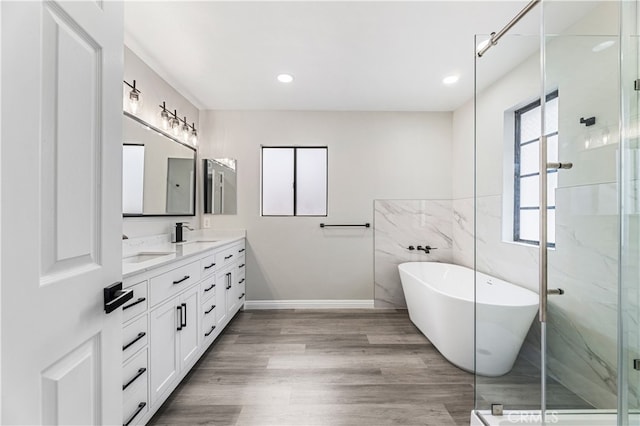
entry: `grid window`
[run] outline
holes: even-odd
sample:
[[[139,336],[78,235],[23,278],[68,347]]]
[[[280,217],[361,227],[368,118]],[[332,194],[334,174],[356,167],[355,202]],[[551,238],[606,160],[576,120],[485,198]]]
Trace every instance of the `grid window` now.
[[[539,196],[539,149],[541,129],[541,108],[540,99],[520,109],[515,112],[514,207],[514,241],[522,242],[539,245],[539,217],[540,213]],[[558,90],[547,95],[545,103],[545,130],[547,138],[547,154],[549,162],[556,162],[558,157]],[[547,170],[547,206],[548,246],[555,247],[555,192],[558,183],[556,170]]]
[[[327,147],[262,147],[262,216],[327,216]]]

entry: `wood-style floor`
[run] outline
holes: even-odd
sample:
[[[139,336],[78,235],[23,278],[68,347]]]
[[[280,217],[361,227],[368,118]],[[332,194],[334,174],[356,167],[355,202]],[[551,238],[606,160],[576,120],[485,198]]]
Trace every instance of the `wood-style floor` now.
[[[148,424],[153,425],[350,425],[468,425],[470,412],[473,406],[473,376],[449,364],[413,325],[404,310],[309,310],[241,311]]]
[[[151,420],[149,425],[253,425],[268,426],[305,425],[362,425],[371,426],[394,425],[468,425],[471,411],[474,405],[474,376],[449,364],[410,321],[405,310],[360,310],[308,310],[248,311],[240,312]],[[534,403],[538,401],[539,371],[520,359],[511,374],[500,378],[483,380],[478,382],[479,406],[485,405],[489,402]],[[567,404],[577,398],[565,389],[563,394]]]

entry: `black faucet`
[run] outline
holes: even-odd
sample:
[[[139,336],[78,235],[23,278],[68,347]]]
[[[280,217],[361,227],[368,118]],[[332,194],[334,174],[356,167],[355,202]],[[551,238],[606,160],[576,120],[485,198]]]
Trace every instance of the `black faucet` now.
[[[186,224],[181,222],[177,222],[175,225],[175,243],[185,242],[187,240],[184,240],[183,236],[183,232],[184,228],[186,228],[190,230],[194,230],[191,228]]]
[[[424,251],[427,254],[431,253],[430,252],[430,250],[434,250],[437,248],[434,248],[428,245],[424,246],[418,246],[417,245],[416,250]]]

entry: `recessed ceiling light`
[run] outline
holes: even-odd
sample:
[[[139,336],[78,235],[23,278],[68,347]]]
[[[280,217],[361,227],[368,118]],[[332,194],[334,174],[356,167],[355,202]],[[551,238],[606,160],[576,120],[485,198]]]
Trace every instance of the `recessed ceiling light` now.
[[[277,80],[282,83],[291,83],[294,79],[294,77],[290,74],[280,74],[277,76]]]
[[[459,79],[459,75],[448,75],[450,76],[446,76],[442,81],[444,84],[449,85],[455,84]]]
[[[605,41],[600,43],[596,45],[592,48],[592,51],[597,53],[598,52],[602,51],[614,45],[616,41],[610,40],[609,41]]]

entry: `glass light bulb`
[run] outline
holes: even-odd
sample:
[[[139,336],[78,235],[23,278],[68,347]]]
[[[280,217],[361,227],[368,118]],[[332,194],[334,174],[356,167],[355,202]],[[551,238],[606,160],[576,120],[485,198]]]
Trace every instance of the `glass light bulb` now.
[[[183,139],[188,140],[190,135],[190,129],[189,127],[185,122],[182,126],[182,133]]]
[[[172,117],[169,121],[169,126],[173,133],[173,134],[177,136],[179,134],[180,128],[178,119],[174,117]]]
[[[194,128],[191,133],[191,142],[194,146],[197,145],[198,141],[197,131]]]
[[[129,92],[129,108],[131,113],[135,114],[139,111],[142,101],[142,97],[140,92],[134,89]]]
[[[169,114],[166,110],[162,110],[160,116],[161,121],[161,125],[164,130],[167,130],[169,127]]]

